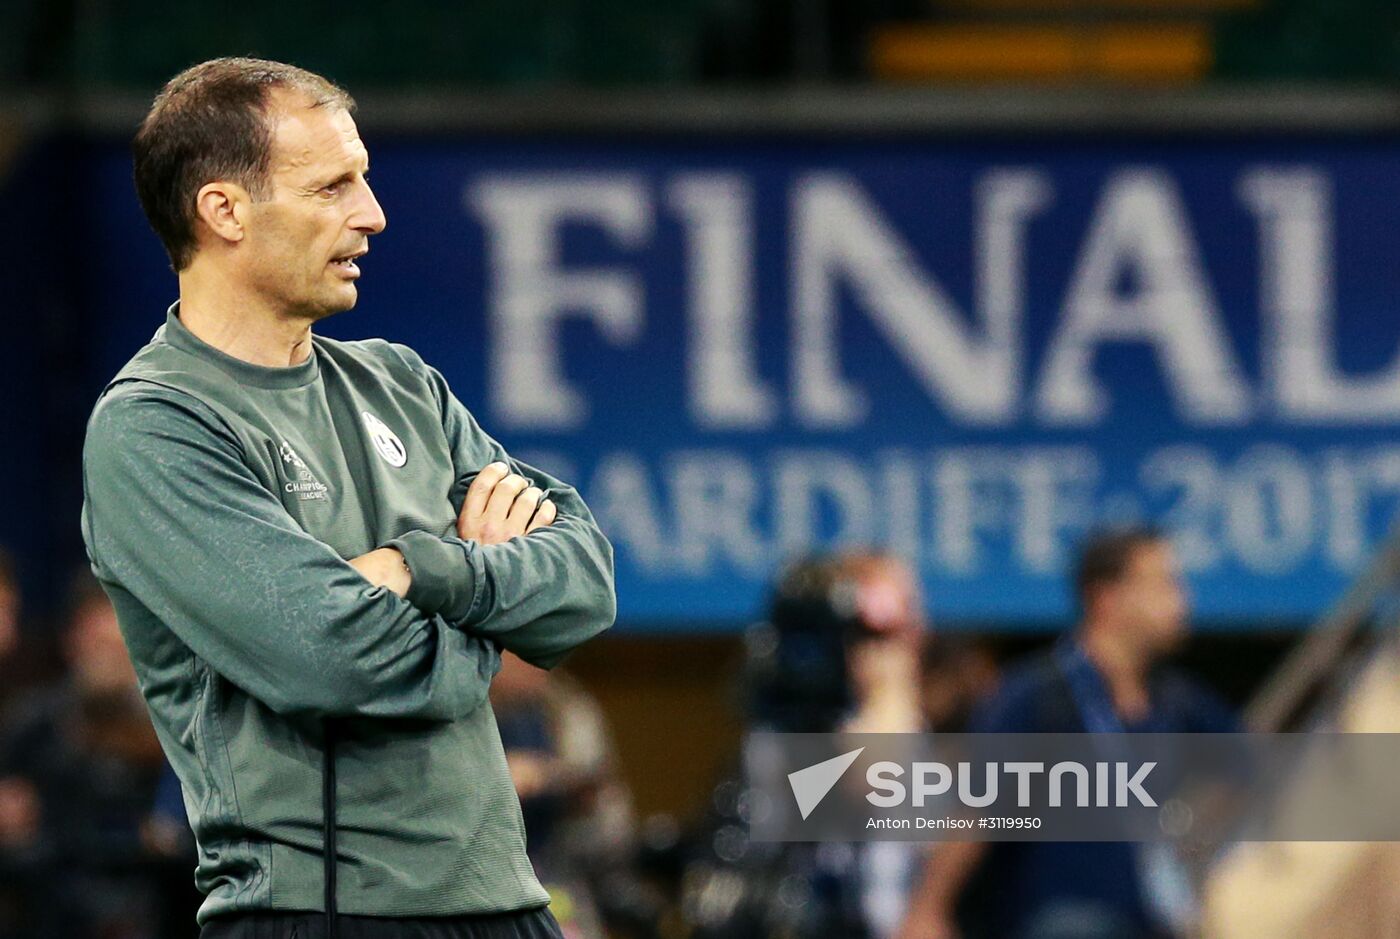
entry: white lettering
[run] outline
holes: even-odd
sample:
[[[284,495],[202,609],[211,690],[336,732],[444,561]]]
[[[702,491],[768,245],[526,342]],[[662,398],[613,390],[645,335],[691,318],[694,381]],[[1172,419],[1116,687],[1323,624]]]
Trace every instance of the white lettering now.
[[[906,796],[906,788],[898,779],[904,772],[903,766],[890,761],[880,761],[870,765],[867,770],[867,783],[875,792],[867,793],[866,798],[871,804],[884,808],[894,807],[903,803]]]
[[[1098,345],[1111,341],[1139,341],[1153,344],[1177,405],[1187,418],[1202,423],[1239,423],[1249,416],[1248,390],[1207,285],[1174,184],[1163,172],[1129,171],[1116,174],[1106,186],[1067,295],[1060,329],[1051,341],[1037,394],[1037,410],[1047,421],[1064,424],[1091,424],[1102,419],[1110,409],[1108,395],[1091,374],[1093,354]],[[1137,287],[1131,297],[1118,296],[1116,288],[1125,272],[1133,276]]]
[[[662,572],[670,555],[667,549],[669,539],[664,533],[657,499],[646,467],[640,459],[624,452],[607,455],[600,463],[589,487],[589,504],[598,523],[616,547],[626,549],[632,561],[644,570],[654,573]]]
[[[1051,768],[1049,776],[1049,806],[1059,808],[1062,804],[1062,779],[1068,772],[1075,776],[1076,786],[1075,806],[1087,808],[1089,800],[1089,778],[1087,768],[1080,763],[1066,761],[1057,763]]]
[[[961,761],[958,765],[958,797],[964,805],[978,808],[987,806],[996,801],[998,789],[997,763],[985,763],[985,789],[982,795],[974,796],[971,791],[971,764]]]
[[[668,474],[675,504],[678,560],[686,572],[695,575],[713,576],[718,573],[713,566],[718,562],[729,562],[751,577],[766,572],[772,559],[754,520],[761,496],[756,475],[749,463],[738,454],[712,451],[683,451],[674,455]]]
[[[689,342],[687,350],[690,405],[697,424],[711,429],[754,428],[770,425],[778,414],[773,391],[759,382],[755,358],[753,269],[752,258],[754,247],[751,192],[742,177],[732,175],[680,176],[670,186],[670,203],[682,219],[687,237],[687,269]]]
[[[641,180],[626,176],[572,176],[511,177],[485,177],[468,189],[468,201],[484,218],[490,252],[488,262],[488,365],[491,402],[501,420],[512,427],[563,429],[579,427],[587,420],[588,406],[582,394],[566,380],[557,324],[568,315],[587,315],[614,346],[636,341],[643,327],[643,292],[636,276],[622,271],[596,268],[565,271],[560,268],[560,227],[567,221],[597,224],[625,248],[643,247],[653,228],[652,208]]]
[[[836,452],[820,451],[782,454],[776,462],[775,479],[777,548],[785,556],[819,544],[847,544],[870,543],[874,538],[875,514],[868,473],[855,460]],[[838,522],[834,532],[824,533],[819,530],[820,514],[823,502],[835,508]]]
[[[940,796],[948,793],[952,785],[952,774],[948,765],[938,762],[916,762],[913,766],[915,782],[913,789],[913,806],[924,807],[926,798]],[[931,774],[936,780],[931,783],[927,780]]]
[[[1348,377],[1336,371],[1333,207],[1330,182],[1325,174],[1313,168],[1283,169],[1260,168],[1248,173],[1240,183],[1240,198],[1258,217],[1261,259],[1260,282],[1265,333],[1261,357],[1266,380],[1284,418],[1341,423],[1388,423],[1400,419],[1400,356],[1382,373],[1364,377]]]
[[[1127,774],[1128,764],[1120,762],[1116,764],[1117,794],[1116,807],[1126,807],[1128,803],[1128,796],[1130,792],[1143,807],[1156,807],[1157,803],[1142,786],[1142,782],[1156,766],[1156,762],[1144,762],[1130,778]]]
[[[1030,805],[1030,793],[1031,777],[1036,774],[1043,773],[1045,768],[1043,762],[1031,762],[1014,761],[1003,764],[1006,772],[1017,776],[1017,806],[1024,808]]]
[[[885,224],[878,210],[850,177],[834,174],[814,174],[801,180],[793,189],[793,402],[800,420],[817,427],[852,427],[869,411],[865,394],[840,376],[837,333],[838,280],[849,282],[860,304],[927,391],[959,421],[992,426],[1012,417],[1019,392],[1019,288],[1011,289],[1004,278],[987,286],[983,299],[992,301],[982,313],[983,333],[980,337],[964,325],[964,317],[941,287],[921,270],[910,248]],[[1035,203],[1036,191],[1019,178],[1005,177],[1012,182],[991,182],[982,210],[992,218],[985,251],[1021,245],[1016,227]]]

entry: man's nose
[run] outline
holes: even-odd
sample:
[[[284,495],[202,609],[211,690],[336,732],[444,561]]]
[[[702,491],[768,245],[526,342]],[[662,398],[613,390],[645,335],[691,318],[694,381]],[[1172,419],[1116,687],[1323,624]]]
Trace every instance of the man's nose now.
[[[352,226],[356,230],[366,234],[377,234],[385,229],[387,221],[383,211],[372,191],[366,182],[362,203],[352,220]]]

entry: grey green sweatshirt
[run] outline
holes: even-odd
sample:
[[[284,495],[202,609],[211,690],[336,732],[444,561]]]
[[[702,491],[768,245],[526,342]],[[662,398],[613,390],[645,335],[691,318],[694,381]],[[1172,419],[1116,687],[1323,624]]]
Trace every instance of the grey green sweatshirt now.
[[[350,914],[423,917],[526,909],[548,902],[526,858],[521,816],[486,693],[502,647],[546,668],[611,624],[615,611],[611,549],[577,492],[537,469],[511,464],[547,491],[559,510],[555,524],[496,546],[456,539],[455,524],[470,478],[490,462],[509,458],[452,394],[441,375],[406,347],[378,340],[340,342],[315,336],[310,359],[298,366],[267,369],[228,356],[200,341],[178,320],[178,304],[152,339],[107,386],[90,418],[84,452],[83,535],[93,569],[112,599],[159,738],[179,778],[199,849],[196,885],[208,895],[198,921],[245,910],[322,910],[323,837],[322,763],[326,726],[335,727],[338,909]],[[369,584],[346,560],[387,544],[402,550],[413,576],[407,599]]]

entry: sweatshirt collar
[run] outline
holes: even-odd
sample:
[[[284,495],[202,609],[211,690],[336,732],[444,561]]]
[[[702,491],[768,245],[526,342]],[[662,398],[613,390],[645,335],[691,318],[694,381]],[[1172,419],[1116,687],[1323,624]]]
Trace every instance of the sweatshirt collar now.
[[[315,342],[306,361],[297,365],[282,367],[261,366],[231,356],[217,349],[195,336],[179,319],[179,300],[168,309],[164,337],[173,346],[217,366],[241,383],[262,388],[281,389],[301,387],[314,381],[319,376],[319,360]]]

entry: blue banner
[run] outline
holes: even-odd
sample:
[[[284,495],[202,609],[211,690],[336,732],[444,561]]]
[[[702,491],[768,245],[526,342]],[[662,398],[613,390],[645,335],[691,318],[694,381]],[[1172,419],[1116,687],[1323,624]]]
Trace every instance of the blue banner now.
[[[1072,615],[1065,574],[1076,544],[1093,524],[1150,519],[1174,532],[1201,622],[1223,626],[1306,620],[1335,599],[1383,536],[1400,494],[1400,238],[1400,149],[1388,142],[1238,142],[840,143],[805,140],[370,140],[372,182],[390,221],[363,262],[360,307],[323,325],[339,338],[380,335],[410,344],[440,369],[485,427],[513,451],[578,483],[616,545],[621,620],[636,628],[732,627],[758,614],[780,562],[814,545],[884,544],[918,564],[935,618],[998,628],[1035,628]],[[176,285],[132,197],[124,148],[97,154],[101,227],[86,261],[101,292],[99,374],[112,373],[159,323]]]

